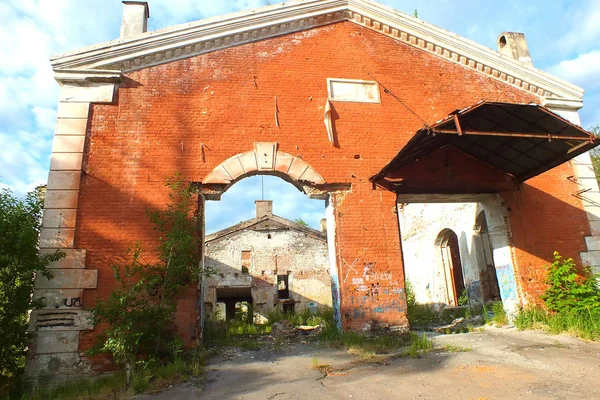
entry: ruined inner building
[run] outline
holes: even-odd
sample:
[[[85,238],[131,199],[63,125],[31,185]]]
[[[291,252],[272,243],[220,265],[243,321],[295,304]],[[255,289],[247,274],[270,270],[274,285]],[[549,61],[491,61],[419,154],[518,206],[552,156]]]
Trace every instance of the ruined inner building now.
[[[534,67],[523,34],[506,32],[499,35],[497,52],[371,0],[299,0],[146,32],[149,8],[146,2],[125,1],[121,38],[52,57],[51,65],[61,88],[40,243],[42,251],[63,250],[68,256],[52,265],[55,279],[37,278],[34,297],[46,299],[45,308],[31,313],[31,329],[34,335],[27,367],[30,378],[44,375],[56,380],[104,370],[108,365],[85,356],[100,331],[88,322],[89,310],[116,286],[110,266],[126,258],[127,250],[138,241],[151,250],[160,242],[146,212],[164,208],[169,196],[163,181],[177,172],[198,189],[198,213],[202,216],[206,201],[217,201],[231,185],[250,175],[267,174],[283,178],[311,197],[326,200],[327,254],[334,314],[340,329],[365,331],[376,325],[396,330],[408,329],[404,271],[412,275],[422,301],[454,305],[463,288],[483,300],[498,297],[509,307],[538,301],[544,287],[545,268],[555,251],[597,268],[600,264],[600,195],[587,151],[597,145],[597,139],[580,127],[578,111],[583,105],[584,90]],[[174,327],[187,347],[202,341],[202,287],[191,286],[180,296]],[[429,213],[422,204],[434,204]]]
[[[256,200],[256,217],[206,236],[205,266],[215,273],[203,281],[203,297],[205,305],[205,311],[208,315],[220,312],[216,317],[235,318],[236,303],[246,303],[253,314],[255,322],[260,323],[266,322],[269,312],[275,311],[292,312],[307,309],[312,312],[331,306],[332,300],[326,234],[322,232],[272,214],[272,200]]]

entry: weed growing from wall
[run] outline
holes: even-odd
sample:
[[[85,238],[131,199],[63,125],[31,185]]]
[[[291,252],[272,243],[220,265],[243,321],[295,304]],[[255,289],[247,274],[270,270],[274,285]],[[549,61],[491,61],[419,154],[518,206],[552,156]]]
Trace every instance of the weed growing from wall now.
[[[563,259],[558,252],[554,252],[554,261],[550,266],[546,268],[548,273],[545,283],[549,285],[542,297],[548,310],[561,313],[577,313],[594,309],[600,309],[600,289],[598,285],[596,277],[592,275],[589,267],[584,268],[583,274],[579,274],[572,258]]]
[[[518,329],[543,329],[555,334],[565,332],[570,333],[588,339],[596,340],[600,339],[600,288],[598,284],[598,277],[592,274],[589,267],[583,269],[583,274],[579,273],[572,258],[563,259],[558,252],[554,252],[554,262],[546,268],[548,273],[545,283],[549,286],[541,297],[544,301],[546,308],[536,307],[520,310],[515,319],[515,324]]]
[[[159,256],[157,262],[146,262],[141,247],[136,245],[131,252],[129,264],[111,267],[118,285],[107,299],[100,300],[93,311],[92,323],[96,326],[102,324],[108,325],[106,332],[99,339],[98,346],[90,351],[90,354],[107,353],[112,355],[117,365],[124,369],[127,383],[131,382],[138,360],[142,355],[148,359],[176,359],[181,351],[181,341],[170,328],[172,315],[176,307],[176,300],[185,288],[197,281],[201,273],[208,272],[200,270],[200,255],[201,246],[197,232],[197,222],[195,196],[189,186],[183,184],[179,175],[167,180],[166,186],[170,189],[169,202],[164,210],[148,212],[150,218],[160,235]]]

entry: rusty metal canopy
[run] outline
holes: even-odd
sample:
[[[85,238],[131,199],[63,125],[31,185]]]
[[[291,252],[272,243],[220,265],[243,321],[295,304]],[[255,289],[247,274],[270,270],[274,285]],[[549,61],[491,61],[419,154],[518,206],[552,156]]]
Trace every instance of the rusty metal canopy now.
[[[595,147],[600,143],[600,139],[578,126],[573,124],[544,107],[534,104],[521,104],[490,102],[481,102],[473,106],[452,113],[444,119],[422,129],[405,145],[391,162],[378,174],[370,179],[374,180],[383,177],[389,172],[407,165],[445,145],[450,145],[513,176],[518,182],[522,182],[559,165]]]

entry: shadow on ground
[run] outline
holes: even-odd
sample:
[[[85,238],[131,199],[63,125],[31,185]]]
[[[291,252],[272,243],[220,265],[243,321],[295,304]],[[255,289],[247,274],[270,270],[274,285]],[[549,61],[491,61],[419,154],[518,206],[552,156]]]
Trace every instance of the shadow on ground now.
[[[202,389],[186,383],[158,395],[139,397],[147,400],[228,399],[304,399],[308,400],[337,399],[512,399],[520,398],[535,399],[600,398],[600,383],[597,378],[597,371],[600,364],[600,344],[585,342],[565,336],[550,336],[540,332],[520,332],[513,329],[486,328],[484,332],[449,335],[431,335],[435,346],[433,351],[421,358],[379,358],[373,363],[346,352],[310,343],[294,343],[276,352],[267,348],[248,352],[229,350],[211,360],[207,368],[206,380]]]

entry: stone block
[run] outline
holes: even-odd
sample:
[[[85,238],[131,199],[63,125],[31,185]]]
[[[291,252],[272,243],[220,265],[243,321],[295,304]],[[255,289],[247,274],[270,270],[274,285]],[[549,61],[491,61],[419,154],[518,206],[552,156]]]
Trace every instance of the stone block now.
[[[320,184],[325,183],[324,179],[312,168],[310,167],[306,169],[306,170],[299,179],[302,181],[310,182],[314,184]]]
[[[43,213],[43,219],[42,226],[48,228],[74,228],[76,223],[76,219],[77,209],[45,209]]]
[[[68,135],[85,136],[87,128],[88,120],[87,118],[79,118],[81,119],[73,118],[59,118],[56,125],[55,130],[55,135]]]
[[[74,228],[46,228],[42,227],[39,242],[39,246],[41,249],[48,248],[54,249],[59,248],[72,248],[74,244]]]
[[[575,165],[592,165],[591,158],[588,151],[579,155],[573,159],[572,158],[572,163]]]
[[[56,332],[49,331],[45,332],[38,332],[36,335],[36,342],[35,350],[36,354],[67,353],[77,352],[79,347],[79,331],[62,331]]]
[[[600,265],[600,251],[590,250],[592,251],[582,252],[581,251],[580,256],[584,265],[592,266],[593,265]]]
[[[65,257],[64,257],[57,261],[49,264],[47,268],[69,269],[73,268],[77,269],[81,269],[85,268],[85,263],[87,250],[83,249],[61,249],[62,252],[65,253]],[[56,251],[56,249],[40,249],[40,254],[48,254],[52,253]]]
[[[280,152],[278,152],[276,160],[275,169],[276,170],[285,174],[287,174],[292,163],[294,159],[294,157],[288,154]]]
[[[258,166],[258,170],[274,170],[276,154],[277,154],[278,143],[274,142],[256,142],[254,144],[257,162]]]
[[[575,174],[578,179],[595,177],[595,173],[592,165],[575,164],[574,163],[573,168]]]
[[[50,171],[48,179],[47,190],[78,190],[80,185],[81,171]]]
[[[245,172],[239,159],[240,158],[234,157],[236,158],[231,158],[225,161],[222,166],[234,180],[238,177],[242,176]]]
[[[600,221],[589,221],[589,223],[591,231],[592,236],[600,236]]]
[[[300,178],[305,172],[309,167],[309,165],[301,159],[297,157],[295,157],[293,162],[287,174],[295,180],[299,180]]]
[[[80,103],[60,102],[58,106],[57,114],[57,118],[88,118],[89,112],[89,102]]]
[[[50,170],[61,170],[80,171],[82,167],[83,153],[52,153],[51,157]]]
[[[43,305],[41,309],[47,310],[51,309],[52,310],[58,309],[63,310],[80,310],[83,306],[83,289],[35,289],[33,296],[34,300],[38,300],[42,302]]]
[[[84,151],[85,140],[85,136],[56,135],[53,140],[52,153],[76,153]]]
[[[88,362],[82,360],[79,351],[74,352],[42,354],[38,354],[28,359],[26,367],[26,376],[31,377],[39,375],[62,376],[71,377],[71,379],[75,379],[91,372],[91,368]]]
[[[90,102],[109,103],[113,101],[113,99],[115,84],[109,83],[104,84],[99,84],[95,86],[62,86],[60,92],[59,98],[60,102]]]
[[[40,332],[45,331],[72,331],[93,330],[93,325],[89,322],[93,312],[87,310],[33,310],[30,316],[30,324],[29,328],[32,332],[36,331]]]
[[[588,236],[586,237],[585,238],[586,246],[589,252],[590,251],[600,251],[600,236]]]
[[[585,209],[587,215],[588,221],[599,221],[600,219],[600,207],[596,206],[588,205],[590,204],[584,201],[584,211]]]
[[[45,209],[76,209],[78,204],[79,192],[78,190],[47,190],[46,197],[44,205]]]
[[[596,207],[600,207],[600,192],[596,191],[592,189],[592,190],[586,192],[581,195],[582,197],[582,202],[585,208],[586,207],[594,206]],[[582,186],[586,186],[583,183]]]
[[[53,278],[49,279],[41,275],[36,275],[35,285],[35,289],[93,289],[97,287],[97,270],[77,269],[55,269],[52,270]]]
[[[240,155],[239,159],[246,173],[256,171],[258,170],[258,167],[256,158],[256,154],[253,152],[250,152]]]
[[[204,183],[206,184],[211,183],[225,183],[225,184],[229,183],[233,180],[232,179],[228,172],[221,166],[219,166],[208,175],[203,182]]]

